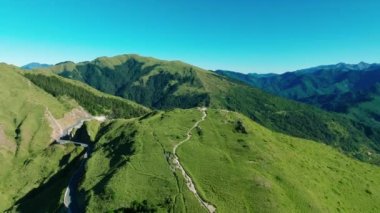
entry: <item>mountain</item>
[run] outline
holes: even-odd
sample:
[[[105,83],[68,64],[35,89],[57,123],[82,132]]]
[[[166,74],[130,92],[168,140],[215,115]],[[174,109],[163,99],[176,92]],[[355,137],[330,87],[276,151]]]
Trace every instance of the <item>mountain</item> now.
[[[5,64],[0,65],[0,190],[0,211],[11,212],[61,212],[68,209],[72,212],[216,212],[244,212],[248,211],[269,212],[379,212],[380,173],[377,129],[361,124],[335,113],[329,113],[314,107],[278,97],[208,71],[178,61],[172,62],[129,55],[112,58],[102,58],[77,64],[65,62],[46,69],[27,72]],[[97,82],[109,86],[99,88],[103,90],[117,88],[120,98],[100,91],[69,77],[83,81]],[[87,121],[81,126],[76,123],[93,115],[106,115],[108,119]],[[61,141],[62,132],[69,127],[74,129]],[[122,94],[147,106],[123,98]],[[361,162],[348,156],[353,156],[365,162]],[[129,93],[132,89],[140,95]],[[132,75],[134,80],[127,81]]]
[[[271,76],[252,74],[244,74],[227,71],[215,71],[219,74],[235,79],[277,95],[313,105],[329,111],[341,113],[349,116],[349,117],[372,126],[380,127],[380,111],[378,107],[380,98],[380,64],[369,64],[362,62],[355,65],[341,63],[334,65],[320,66],[293,72],[289,72],[279,75],[269,75]]]
[[[209,71],[177,61],[165,61],[134,55],[122,55],[114,57],[101,57],[92,61],[79,63],[67,62],[42,70],[42,72],[56,73],[64,77],[81,81],[101,91],[129,99],[151,108],[163,110],[178,108],[191,108],[199,106],[205,106],[216,109],[220,108],[239,112],[249,117],[260,124],[272,130],[294,136],[326,143],[341,150],[349,155],[368,162],[380,164],[380,146],[378,142],[380,138],[380,129],[354,121],[334,113],[329,113],[311,106],[284,99],[267,93]]]
[[[53,143],[64,129],[73,125],[79,120],[89,117],[91,112],[95,115],[100,114],[111,117],[126,118],[137,117],[151,111],[147,108],[127,100],[102,93],[84,84],[59,77],[46,75],[36,72],[28,73],[16,67],[0,63],[0,186],[0,211],[2,212],[13,206],[21,206],[33,197],[34,203],[34,208],[41,212],[48,212],[57,211],[63,207],[60,199],[71,177],[80,163],[80,159],[83,148],[68,144],[63,146]],[[30,211],[30,208],[16,210],[19,211]],[[35,84],[45,86],[45,91]]]
[[[340,212],[377,212],[380,208],[380,167],[360,162],[345,156],[328,146],[312,141],[291,137],[271,131],[248,118],[238,113],[221,110],[208,109],[203,121],[201,112],[196,109],[181,110],[177,109],[164,112],[157,112],[143,118],[127,120],[117,120],[101,125],[94,134],[94,151],[86,167],[86,174],[79,187],[80,201],[87,212],[100,211],[139,212],[207,212],[191,190],[187,186],[188,182],[177,167],[172,149],[182,141],[187,141],[178,146],[177,153],[179,161],[191,178],[202,200],[215,207],[217,212]],[[201,121],[198,127],[192,128],[197,121]],[[190,140],[185,140],[190,129]]]
[[[78,119],[87,115],[87,113],[75,103],[56,99],[33,84],[27,79],[23,77],[22,73],[18,68],[4,64],[0,64],[0,169],[0,211],[2,212],[12,205],[18,199],[24,196],[35,188],[40,186],[53,177],[62,183],[52,186],[53,191],[44,201],[45,205],[55,205],[55,210],[60,207],[59,195],[64,191],[65,187],[64,183],[68,180],[73,172],[72,167],[76,165],[78,161],[78,157],[81,149],[74,146],[51,146],[57,129],[53,128],[56,124],[65,127],[72,124],[72,120]],[[56,171],[60,170],[66,171],[66,176]]]
[[[35,62],[34,62],[27,64],[21,67],[22,69],[29,70],[41,68],[46,68],[51,66],[53,65],[47,64],[43,64]]]
[[[125,55],[111,58],[103,57],[90,62],[86,62],[75,64],[72,62],[64,62],[48,69],[65,77],[81,81],[101,91],[129,99],[149,107],[160,109],[167,109],[175,107],[194,107],[201,105],[208,104],[209,96],[205,91],[201,81],[197,75],[199,68],[187,65],[180,62],[173,62],[161,61],[151,58],[146,58],[135,55]]]

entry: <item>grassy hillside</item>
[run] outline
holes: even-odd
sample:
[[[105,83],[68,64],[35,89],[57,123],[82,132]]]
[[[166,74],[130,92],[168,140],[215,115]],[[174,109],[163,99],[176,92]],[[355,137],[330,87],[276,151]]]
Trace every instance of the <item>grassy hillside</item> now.
[[[378,212],[380,208],[378,201],[380,197],[380,171],[378,167],[356,161],[323,144],[287,136],[267,129],[240,114],[221,110],[208,110],[208,115],[198,128],[193,129],[191,140],[178,147],[178,155],[185,169],[193,179],[202,198],[216,206],[218,212]],[[139,209],[176,212],[205,212],[193,195],[186,187],[181,174],[173,171],[169,160],[174,146],[185,138],[187,130],[201,117],[201,113],[195,109],[189,110],[175,110],[168,112],[157,112],[140,119],[114,121],[100,128],[95,138],[96,143],[93,154],[87,165],[85,179],[81,184],[82,204],[86,204],[87,211],[124,210]]]
[[[274,94],[302,102],[314,105],[323,109],[344,114],[361,122],[374,126],[380,127],[380,122],[378,118],[380,114],[376,99],[379,99],[380,95],[379,85],[380,85],[380,64],[370,64],[362,63],[354,65],[339,63],[341,64],[322,66],[301,70],[294,72],[289,72],[279,75],[242,74],[240,73],[219,70],[217,73],[246,83]]]
[[[45,186],[53,178],[59,179],[62,184],[58,185],[50,186],[39,191],[39,195],[45,194],[49,194],[35,203],[34,209],[37,211],[51,211],[56,210],[59,206],[61,195],[64,189],[64,185],[68,179],[71,173],[70,166],[78,155],[80,150],[72,146],[51,146],[52,139],[51,138],[52,130],[46,117],[47,110],[56,118],[61,118],[74,107],[76,107],[75,103],[65,101],[56,99],[31,83],[28,79],[24,78],[17,68],[0,63],[0,178],[0,211],[4,211],[17,203],[21,205],[19,210],[22,210],[22,202],[30,199],[28,197],[34,188]],[[56,173],[61,169],[66,169],[66,176],[61,173]]]
[[[106,115],[112,118],[126,118],[137,117],[142,115],[150,111],[148,108],[144,107],[133,102],[127,100],[102,93],[80,82],[75,81],[62,78],[58,76],[40,73],[31,72],[24,75],[29,79],[35,84],[42,88],[49,93],[56,97],[62,97],[67,96],[77,101],[80,105],[84,107],[90,112],[95,115],[100,115],[98,114]]]
[[[298,103],[274,96],[243,84],[187,64],[176,61],[165,61],[133,55],[124,55],[110,58],[105,57],[96,59],[94,61],[75,64],[71,62],[65,62],[47,69],[66,77],[82,81],[102,91],[136,101],[141,104],[158,109],[187,108],[206,105],[215,108],[224,108],[242,113],[264,126],[273,130],[294,136],[310,139],[329,144],[342,150],[350,155],[369,162],[379,163],[380,144],[378,142],[380,138],[379,130],[368,125],[363,125],[341,116],[323,111],[311,106]]]

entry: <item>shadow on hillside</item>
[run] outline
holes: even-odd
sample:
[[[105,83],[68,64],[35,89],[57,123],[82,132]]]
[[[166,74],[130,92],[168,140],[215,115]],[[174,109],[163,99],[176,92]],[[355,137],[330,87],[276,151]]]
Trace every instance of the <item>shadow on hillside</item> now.
[[[81,155],[78,155],[72,162],[68,164],[54,175],[45,183],[33,189],[23,197],[16,201],[15,205],[6,211],[29,212],[65,212],[62,199],[61,199],[62,193],[67,186],[71,178],[75,172],[80,163],[80,159]]]
[[[129,162],[129,157],[135,153],[134,142],[133,138],[135,137],[136,131],[134,131],[129,134],[124,133],[108,143],[105,144],[101,147],[107,152],[106,157],[110,159],[109,166],[110,169],[104,177],[95,185],[93,189],[96,194],[106,196],[113,196],[107,194],[105,190],[105,186],[107,185],[110,180],[119,169],[124,166]]]

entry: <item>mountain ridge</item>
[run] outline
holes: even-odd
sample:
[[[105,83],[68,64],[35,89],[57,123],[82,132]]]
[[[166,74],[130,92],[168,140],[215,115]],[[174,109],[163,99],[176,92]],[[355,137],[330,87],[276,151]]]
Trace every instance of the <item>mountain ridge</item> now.
[[[135,101],[150,108],[162,110],[168,110],[176,108],[191,108],[201,106],[205,106],[213,108],[222,108],[239,112],[244,114],[267,128],[294,136],[310,139],[326,143],[336,147],[351,155],[363,160],[366,159],[377,163],[377,154],[369,156],[365,153],[377,153],[375,147],[380,146],[376,142],[380,136],[375,128],[358,123],[337,114],[328,113],[311,106],[299,103],[269,94],[258,89],[253,88],[245,84],[203,69],[177,61],[164,61],[152,58],[135,55],[121,55],[114,57],[101,57],[89,62],[83,62],[76,64],[63,64],[45,69],[44,72],[52,72],[64,77],[81,81],[101,91]],[[362,151],[369,148],[368,152]]]
[[[380,112],[376,107],[380,94],[377,89],[380,82],[380,64],[368,64],[363,62],[355,65],[349,64],[341,64],[320,66],[282,74],[267,76],[244,74],[234,72],[216,71],[220,74],[243,82],[254,87],[259,88],[276,95],[313,105],[326,110],[336,112],[347,115],[351,118],[375,126],[380,126],[378,119],[372,119],[379,117]]]
[[[332,113],[266,93],[235,80],[192,66],[179,62],[158,61],[154,59],[134,58],[123,61],[123,58],[101,58],[93,62],[84,62],[80,64],[66,63],[47,69],[26,72],[14,67],[0,68],[0,80],[4,81],[0,86],[0,109],[15,110],[15,114],[0,110],[0,123],[6,115],[9,128],[2,131],[13,140],[24,140],[31,136],[25,127],[36,128],[35,122],[44,121],[40,118],[46,114],[44,105],[48,104],[55,120],[61,117],[70,109],[80,105],[94,114],[110,114],[112,119],[103,123],[87,122],[79,129],[73,131],[72,140],[93,144],[93,150],[85,166],[83,179],[79,182],[77,202],[85,212],[100,211],[145,211],[204,212],[205,210],[188,188],[181,172],[175,169],[175,159],[180,162],[202,200],[217,208],[217,212],[245,211],[250,210],[268,212],[291,211],[344,211],[348,212],[375,211],[380,208],[377,201],[379,196],[379,154],[376,149],[376,130]],[[0,178],[0,210],[24,212],[33,209],[43,212],[64,211],[62,197],[72,175],[80,165],[82,148],[73,146],[51,145],[42,147],[43,151],[12,161],[0,152],[1,165]],[[64,73],[94,84],[93,80],[120,84],[123,88],[123,78],[132,79],[125,91],[134,88],[132,92],[141,91],[141,95],[152,94],[151,99],[142,99],[155,106],[154,111],[128,100],[103,93],[82,82],[56,75],[61,68],[73,69]],[[52,131],[47,120],[43,129],[46,138],[51,138]],[[34,177],[27,187],[17,181]],[[317,137],[316,141],[290,136],[296,134],[306,137]],[[24,120],[22,114],[16,109],[29,110]],[[179,143],[187,140],[175,152],[173,148]],[[12,171],[11,180],[3,171]],[[193,106],[209,106],[200,111]],[[5,78],[8,74],[19,80]],[[25,188],[21,192],[15,185]],[[348,156],[365,161],[360,162]],[[138,100],[138,96],[131,96]]]

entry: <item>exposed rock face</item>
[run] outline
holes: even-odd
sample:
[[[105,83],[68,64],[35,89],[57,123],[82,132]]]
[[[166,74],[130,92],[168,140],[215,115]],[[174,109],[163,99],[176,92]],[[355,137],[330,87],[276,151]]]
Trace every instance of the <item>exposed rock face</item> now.
[[[63,118],[57,119],[52,115],[48,109],[46,109],[46,111],[45,115],[53,131],[52,132],[51,136],[52,140],[56,140],[59,139],[65,129],[66,129],[73,125],[79,120],[86,118],[91,117],[91,115],[81,107],[77,107],[79,108],[75,108],[71,111],[65,114]]]

